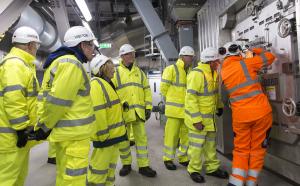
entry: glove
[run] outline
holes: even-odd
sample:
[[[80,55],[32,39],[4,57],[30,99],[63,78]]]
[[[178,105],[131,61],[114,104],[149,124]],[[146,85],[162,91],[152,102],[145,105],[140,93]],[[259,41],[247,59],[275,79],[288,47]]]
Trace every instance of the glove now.
[[[146,109],[145,112],[145,119],[148,120],[150,118],[151,114],[151,110],[150,109]]]
[[[38,130],[34,132],[35,139],[38,141],[48,139],[46,138],[50,135],[51,131],[50,129],[48,132],[44,132],[40,127]]]
[[[129,110],[129,106],[128,102],[125,101],[122,106],[124,111],[124,112],[128,112]]]
[[[199,130],[203,130],[205,126],[201,123],[203,122],[197,122],[199,123],[194,123],[193,125],[195,128]]]
[[[16,146],[20,148],[24,147],[27,143],[28,139],[27,132],[26,134],[26,129],[22,129],[24,130],[20,130],[16,131],[17,135],[17,142]]]
[[[216,111],[216,115],[219,117],[222,116],[223,112],[223,108],[218,108],[217,113]]]

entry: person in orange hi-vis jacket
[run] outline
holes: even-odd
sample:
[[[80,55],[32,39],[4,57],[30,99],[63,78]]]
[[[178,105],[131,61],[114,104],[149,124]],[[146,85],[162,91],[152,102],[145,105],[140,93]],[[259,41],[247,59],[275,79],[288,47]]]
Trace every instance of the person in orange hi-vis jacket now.
[[[244,58],[240,55],[241,47],[237,44],[231,42],[218,49],[221,55],[225,54],[225,58],[221,68],[221,76],[225,90],[229,93],[229,99],[232,111],[232,115],[234,136],[234,144],[232,168],[232,173],[229,179],[228,186],[249,186],[253,186],[257,185],[257,178],[263,166],[266,149],[272,124],[272,110],[267,97],[263,92],[262,87],[258,79],[257,72],[264,67],[272,64],[275,58],[273,54],[260,48],[253,48],[252,51],[254,56],[250,58]]]

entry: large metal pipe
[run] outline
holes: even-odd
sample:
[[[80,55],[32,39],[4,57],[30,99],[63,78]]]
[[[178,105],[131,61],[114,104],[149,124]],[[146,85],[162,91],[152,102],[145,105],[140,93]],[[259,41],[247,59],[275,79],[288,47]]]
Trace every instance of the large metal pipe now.
[[[152,38],[155,42],[161,53],[164,60],[167,64],[171,64],[175,62],[178,57],[178,53],[168,33],[165,29],[160,19],[155,11],[155,10],[149,0],[132,0],[132,1],[142,18]]]
[[[58,34],[57,30],[51,23],[42,17],[41,17],[39,13],[29,6],[21,13],[20,19],[18,21],[17,25],[15,26],[13,30],[21,26],[29,26],[35,29],[38,33],[42,42],[41,45],[43,50],[49,51],[53,51],[60,47],[61,46],[61,42],[58,36]]]

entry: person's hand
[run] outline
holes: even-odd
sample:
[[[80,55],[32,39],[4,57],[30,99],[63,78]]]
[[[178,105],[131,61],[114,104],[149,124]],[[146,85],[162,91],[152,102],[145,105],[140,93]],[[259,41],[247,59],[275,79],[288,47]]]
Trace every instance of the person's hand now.
[[[122,106],[123,107],[123,111],[126,112],[130,111],[129,110],[129,105],[127,101],[125,101]]]
[[[35,139],[38,141],[42,140],[46,140],[49,135],[50,135],[51,131],[52,130],[50,130],[46,132],[40,128],[38,130],[34,132]]]
[[[197,122],[199,123],[194,123],[193,126],[198,130],[203,130],[204,128],[204,124],[203,126],[202,122]]]
[[[146,109],[145,112],[145,119],[148,120],[150,118],[151,114],[151,110],[150,109]]]
[[[17,142],[16,146],[20,148],[24,147],[27,143],[28,139],[28,136],[26,132],[26,129],[22,129],[24,130],[20,130],[16,131],[17,135]]]
[[[216,111],[216,115],[219,117],[222,116],[223,112],[223,108],[218,108],[217,113]]]

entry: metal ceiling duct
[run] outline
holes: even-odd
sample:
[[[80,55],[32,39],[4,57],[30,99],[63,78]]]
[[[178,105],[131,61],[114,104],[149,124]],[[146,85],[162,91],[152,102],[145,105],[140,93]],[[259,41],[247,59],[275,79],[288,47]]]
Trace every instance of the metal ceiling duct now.
[[[35,10],[29,6],[24,9],[24,10],[21,14],[21,15],[16,25],[12,30],[13,31],[17,28],[21,26],[29,26],[35,29],[38,33],[42,42],[41,44],[42,48],[40,49],[47,51],[53,51],[60,47],[62,45],[60,39],[59,39],[57,30],[55,26],[53,25],[43,17]]]

